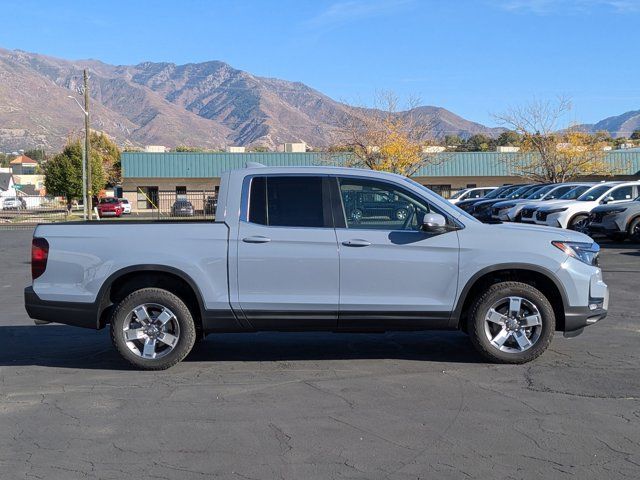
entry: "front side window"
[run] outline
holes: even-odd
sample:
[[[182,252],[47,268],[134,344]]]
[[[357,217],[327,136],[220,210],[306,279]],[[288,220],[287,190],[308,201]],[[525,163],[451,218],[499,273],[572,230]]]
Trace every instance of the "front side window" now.
[[[397,230],[408,230],[417,231],[421,229],[424,215],[431,212],[441,213],[433,208],[427,201],[402,188],[389,183],[374,180],[350,178],[339,178],[339,185],[340,195],[347,228],[354,229]]]
[[[323,188],[323,177],[305,176],[267,176],[263,177],[254,177],[251,181],[249,200],[248,218],[249,222],[270,226],[289,227],[328,227],[332,224],[326,217],[324,206],[330,204],[325,197],[327,189]]]
[[[614,201],[627,200],[631,200],[633,197],[633,186],[627,186],[614,189],[610,194]]]

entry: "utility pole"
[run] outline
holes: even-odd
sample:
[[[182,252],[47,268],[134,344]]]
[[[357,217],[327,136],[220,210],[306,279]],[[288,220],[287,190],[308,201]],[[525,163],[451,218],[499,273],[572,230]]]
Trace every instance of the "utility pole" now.
[[[90,141],[89,118],[89,97],[88,74],[86,69],[84,69],[84,102],[85,124],[85,147],[86,169],[86,188],[88,199],[88,219],[92,221],[92,198],[93,200],[92,183],[91,163],[90,154]]]

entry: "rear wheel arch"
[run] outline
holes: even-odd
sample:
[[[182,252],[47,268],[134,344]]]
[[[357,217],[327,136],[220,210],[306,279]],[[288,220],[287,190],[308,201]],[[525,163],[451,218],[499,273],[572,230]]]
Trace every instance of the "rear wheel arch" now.
[[[162,289],[170,292],[179,297],[187,306],[191,312],[199,334],[202,332],[204,305],[201,292],[192,278],[185,273],[175,268],[159,265],[141,265],[124,268],[111,275],[102,286],[98,295],[99,311],[98,328],[105,327],[115,306],[123,299],[134,291],[150,287]]]
[[[475,299],[493,285],[500,282],[513,281],[525,283],[533,286],[542,292],[549,300],[553,308],[556,319],[556,330],[563,331],[565,327],[565,306],[568,305],[567,296],[563,286],[555,277],[552,272],[536,265],[522,264],[504,264],[486,268],[480,271],[470,279],[462,290],[454,311],[454,318],[458,322],[454,325],[459,329],[465,331],[470,307]]]

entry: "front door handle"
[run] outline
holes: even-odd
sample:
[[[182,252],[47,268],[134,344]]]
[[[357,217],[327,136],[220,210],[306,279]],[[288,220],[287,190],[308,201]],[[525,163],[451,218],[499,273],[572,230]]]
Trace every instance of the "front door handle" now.
[[[342,243],[344,246],[355,247],[363,247],[370,246],[371,242],[361,239],[350,239],[352,240],[343,241]]]
[[[242,242],[249,243],[267,243],[271,241],[271,239],[267,237],[258,235],[259,236],[253,236],[245,237]]]

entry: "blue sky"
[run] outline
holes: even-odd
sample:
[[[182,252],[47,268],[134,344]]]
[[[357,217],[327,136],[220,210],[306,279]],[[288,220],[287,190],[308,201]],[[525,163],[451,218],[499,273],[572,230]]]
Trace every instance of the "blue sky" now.
[[[336,99],[369,104],[378,90],[393,90],[403,97],[419,96],[424,104],[442,106],[469,119],[494,126],[493,115],[510,106],[564,94],[574,100],[570,121],[591,122],[640,107],[640,0],[475,0],[429,1],[425,0],[231,1],[130,1],[111,0],[102,2],[64,1],[3,0],[0,7],[4,21],[0,34],[0,47],[36,52],[71,59],[94,58],[113,64],[131,64],[147,60],[180,63],[220,60],[255,74],[303,82]]]

